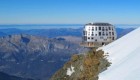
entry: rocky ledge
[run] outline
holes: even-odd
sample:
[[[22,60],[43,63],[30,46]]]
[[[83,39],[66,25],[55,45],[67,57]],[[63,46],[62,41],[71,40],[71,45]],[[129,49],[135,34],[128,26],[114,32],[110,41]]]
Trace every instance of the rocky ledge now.
[[[63,68],[62,68],[55,73],[52,77],[51,80],[98,80],[98,77],[99,73],[107,69],[108,66],[109,68],[110,64],[105,57],[107,55],[104,55],[104,52],[100,50],[98,51],[95,50],[97,49],[93,49],[91,50],[85,54],[78,55],[76,54],[72,56],[71,60],[64,64]]]

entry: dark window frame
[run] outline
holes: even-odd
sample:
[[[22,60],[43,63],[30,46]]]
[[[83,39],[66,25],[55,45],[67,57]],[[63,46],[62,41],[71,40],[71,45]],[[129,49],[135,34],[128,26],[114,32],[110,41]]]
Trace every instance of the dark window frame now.
[[[101,36],[101,32],[99,32],[99,36]]]
[[[99,27],[99,30],[101,30],[101,27]]]

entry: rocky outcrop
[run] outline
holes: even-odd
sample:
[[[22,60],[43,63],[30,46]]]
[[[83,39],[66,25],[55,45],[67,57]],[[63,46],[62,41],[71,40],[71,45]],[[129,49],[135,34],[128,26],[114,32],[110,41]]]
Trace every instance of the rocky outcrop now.
[[[103,71],[107,69],[108,66],[110,66],[110,64],[105,57],[104,52],[100,50],[101,51],[96,51],[96,49],[93,49],[91,50],[87,53],[86,54],[76,55],[76,54],[72,56],[71,60],[69,61],[59,70],[52,76],[51,80],[98,80],[98,74]]]
[[[36,36],[21,34],[19,35],[10,35],[5,37],[1,37],[0,40],[0,71],[4,72],[9,73],[12,75],[28,78],[38,79],[45,80],[50,79],[48,78],[61,67],[67,61],[68,61],[72,54],[78,53],[82,51],[84,48],[81,47],[77,44],[72,43],[62,39],[50,39]]]

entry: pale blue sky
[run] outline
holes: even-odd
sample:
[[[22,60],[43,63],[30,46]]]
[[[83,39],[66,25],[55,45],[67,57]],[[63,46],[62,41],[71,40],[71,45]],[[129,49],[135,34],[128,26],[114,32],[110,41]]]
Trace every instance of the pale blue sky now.
[[[84,24],[90,22],[108,22],[114,24],[140,24],[140,0],[0,0],[0,24]]]

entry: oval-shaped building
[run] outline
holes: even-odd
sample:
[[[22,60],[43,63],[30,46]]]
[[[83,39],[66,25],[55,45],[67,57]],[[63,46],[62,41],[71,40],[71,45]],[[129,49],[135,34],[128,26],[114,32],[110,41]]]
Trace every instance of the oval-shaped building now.
[[[116,40],[117,36],[115,28],[112,24],[106,23],[88,23],[90,24],[86,24],[84,27],[83,32],[83,40],[82,44],[86,47],[99,47],[103,45],[105,45],[115,40]]]

